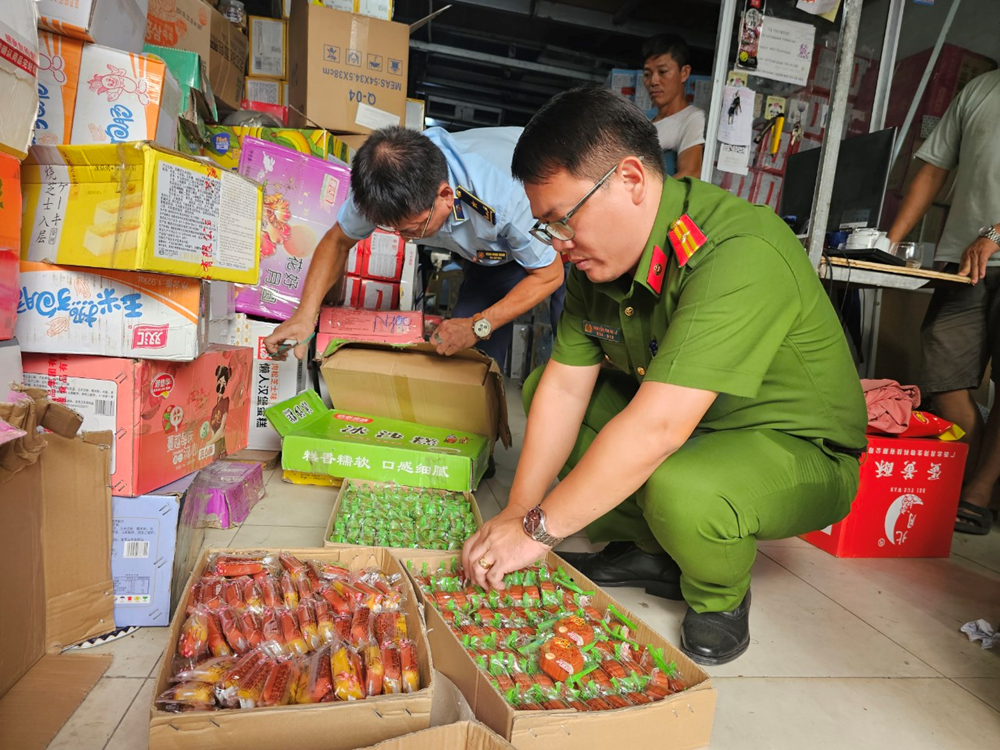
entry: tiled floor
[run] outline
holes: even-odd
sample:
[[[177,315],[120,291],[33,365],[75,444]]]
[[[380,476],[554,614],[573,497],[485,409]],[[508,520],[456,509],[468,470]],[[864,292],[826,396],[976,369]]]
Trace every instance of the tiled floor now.
[[[984,651],[958,631],[961,623],[980,618],[1000,623],[1000,528],[988,537],[956,536],[950,560],[838,560],[797,539],[762,543],[755,568],[751,650],[733,664],[710,669],[719,693],[712,750],[846,749],[977,750],[1000,747],[1000,648]],[[164,629],[146,629],[100,649],[114,655],[113,665],[49,747],[70,750],[141,750],[147,746],[149,705],[156,666],[164,646]],[[268,495],[240,529],[208,532],[208,546],[320,546],[336,490],[287,485],[273,472],[268,483]],[[506,502],[525,427],[516,386],[508,388],[515,449],[498,452],[498,473],[476,493],[485,518],[495,515]],[[614,594],[674,643],[685,605],[653,598],[636,589],[619,589]],[[588,549],[585,538],[569,539],[567,548]]]

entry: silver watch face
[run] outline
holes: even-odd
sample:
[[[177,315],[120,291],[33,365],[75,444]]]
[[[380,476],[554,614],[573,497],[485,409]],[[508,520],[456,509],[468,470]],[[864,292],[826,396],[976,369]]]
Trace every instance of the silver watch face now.
[[[484,338],[490,335],[491,331],[491,325],[485,318],[481,318],[473,324],[473,330],[476,336],[480,338]]]

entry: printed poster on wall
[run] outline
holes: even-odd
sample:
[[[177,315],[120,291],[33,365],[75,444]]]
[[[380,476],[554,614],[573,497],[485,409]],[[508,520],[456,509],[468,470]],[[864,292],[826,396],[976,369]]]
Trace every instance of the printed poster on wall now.
[[[753,71],[754,75],[774,80],[805,86],[808,81],[815,40],[815,27],[807,24],[769,17],[764,17],[757,60],[757,68]]]

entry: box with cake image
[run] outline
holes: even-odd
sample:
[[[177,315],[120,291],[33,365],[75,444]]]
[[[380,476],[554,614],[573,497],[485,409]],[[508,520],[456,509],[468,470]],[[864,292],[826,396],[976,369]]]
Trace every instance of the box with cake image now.
[[[108,145],[34,147],[22,168],[24,208],[21,237],[22,260],[125,271],[147,271],[183,276],[253,284],[258,281],[262,200],[261,187],[245,177],[145,142]]]

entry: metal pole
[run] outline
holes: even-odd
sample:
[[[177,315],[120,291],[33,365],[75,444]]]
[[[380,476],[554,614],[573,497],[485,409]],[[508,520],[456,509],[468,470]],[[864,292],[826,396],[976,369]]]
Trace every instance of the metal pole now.
[[[962,0],[953,0],[947,16],[939,34],[907,114],[905,121],[896,138],[891,165],[895,165],[899,157],[904,142],[914,119],[921,100],[934,68],[947,35]]]
[[[702,163],[701,180],[708,182],[712,182],[718,143],[717,137],[723,101],[723,91],[729,71],[729,55],[738,0],[723,0],[721,5],[713,73],[712,103],[709,111],[706,132],[706,140]]]
[[[879,70],[870,127],[870,132],[874,133],[884,129],[889,98],[905,5],[905,0],[890,0],[890,4],[886,24],[886,28],[879,65]]]
[[[837,55],[835,76],[825,136],[821,147],[819,173],[814,193],[812,214],[807,244],[810,261],[818,271],[822,257],[840,147],[854,62],[855,52],[862,8],[862,0],[844,0],[842,14],[842,30]]]

